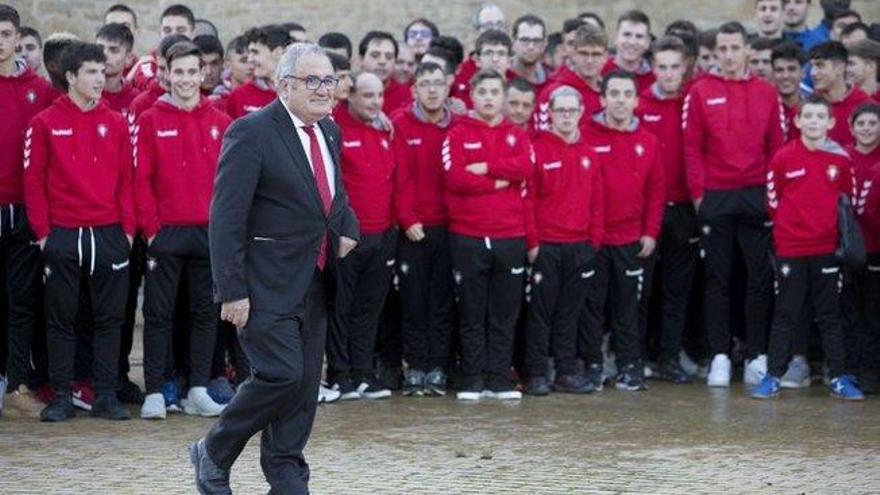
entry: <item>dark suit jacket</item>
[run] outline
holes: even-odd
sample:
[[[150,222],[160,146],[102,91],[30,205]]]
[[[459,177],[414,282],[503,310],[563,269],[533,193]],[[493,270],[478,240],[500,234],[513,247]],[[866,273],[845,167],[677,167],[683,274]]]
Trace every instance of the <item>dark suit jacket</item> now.
[[[335,194],[329,216],[325,215],[312,171],[289,114],[278,99],[265,108],[235,121],[224,137],[213,194],[209,231],[212,268],[216,303],[249,298],[252,309],[284,314],[299,313],[301,303],[314,275],[319,246],[326,233],[330,241],[327,269],[332,269],[340,235],[359,240],[359,225],[351,208],[342,182],[339,149],[341,139],[338,127],[327,117],[318,123],[333,157],[335,173]]]

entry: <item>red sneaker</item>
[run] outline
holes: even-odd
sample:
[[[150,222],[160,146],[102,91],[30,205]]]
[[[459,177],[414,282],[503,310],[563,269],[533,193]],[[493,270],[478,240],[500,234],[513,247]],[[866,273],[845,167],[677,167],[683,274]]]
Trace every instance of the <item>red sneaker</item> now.
[[[72,404],[76,407],[86,411],[91,411],[95,396],[95,392],[90,380],[85,379],[83,380],[75,381],[71,383],[71,388]]]

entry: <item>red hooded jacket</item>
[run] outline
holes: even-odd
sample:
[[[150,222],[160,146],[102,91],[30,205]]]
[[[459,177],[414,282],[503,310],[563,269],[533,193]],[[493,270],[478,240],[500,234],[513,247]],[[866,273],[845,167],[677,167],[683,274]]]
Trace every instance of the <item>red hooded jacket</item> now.
[[[126,115],[130,110],[131,105],[140,92],[131,84],[126,81],[123,81],[123,86],[120,91],[114,93],[110,92],[105,89],[102,94],[102,98],[108,105],[112,109]]]
[[[414,107],[404,111],[399,112],[393,117],[395,158],[397,164],[394,196],[399,226],[404,230],[419,222],[425,226],[444,226],[449,222],[444,195],[444,176],[441,149],[449,130],[456,120],[449,111],[439,124],[429,122],[419,117]]]
[[[528,234],[529,248],[543,243],[575,243],[588,242],[598,250],[602,241],[604,225],[604,187],[601,163],[591,146],[583,136],[575,143],[568,143],[552,132],[538,131],[533,144],[535,159],[535,166],[529,189],[534,215],[534,222]]]
[[[865,102],[872,101],[869,95],[857,87],[852,87],[842,100],[832,103],[832,114],[836,121],[836,125],[828,131],[828,137],[832,140],[836,142],[841,146],[846,147],[855,143],[855,139],[851,133],[849,123],[849,118],[858,106]]]
[[[709,74],[695,81],[685,99],[683,110],[684,150],[688,184],[691,199],[703,198],[704,190],[730,190],[764,185],[767,164],[774,154],[783,144],[785,136],[785,116],[780,99],[774,87],[765,81],[751,75],[739,80],[727,80],[717,75]]]
[[[854,144],[845,149],[852,160],[858,193],[854,203],[856,214],[861,226],[866,245],[867,253],[880,253],[880,146],[876,147],[871,153],[863,154],[856,149]]]
[[[168,96],[162,98],[138,118],[133,137],[135,156],[135,191],[138,226],[147,238],[154,237],[162,226],[207,226],[214,179],[223,136],[231,121],[229,117],[215,108],[207,99],[202,99],[197,107],[190,111],[186,111],[174,105]]]
[[[96,227],[120,224],[126,234],[134,236],[136,229],[132,175],[132,150],[128,124],[123,116],[102,102],[89,111],[83,111],[67,97],[62,97],[32,119],[26,134],[24,157],[25,202],[29,221],[36,238],[41,239],[48,235],[52,226],[69,228]]]
[[[773,158],[766,173],[768,214],[774,222],[773,235],[776,254],[782,258],[822,256],[834,253],[838,243],[837,204],[841,193],[855,197],[855,181],[852,170],[852,163],[846,152],[835,142],[827,140],[821,149],[810,150],[799,140],[788,143]]]
[[[397,111],[408,107],[413,101],[411,86],[399,83],[392,77],[388,84],[384,89],[384,98],[383,111],[388,117]]]
[[[162,96],[166,94],[166,90],[155,80],[153,80],[147,89],[136,96],[129,106],[128,116],[133,119],[135,119],[148,109]]]
[[[339,105],[333,115],[334,122],[339,126],[342,138],[341,149],[341,166],[343,181],[352,208],[360,224],[362,234],[380,234],[394,225],[393,195],[395,166],[395,157],[390,133],[376,128],[355,118],[349,111],[347,105]]]
[[[658,138],[660,158],[664,168],[665,196],[665,202],[677,203],[686,202],[690,199],[687,183],[684,160],[683,134],[681,125],[683,96],[667,98],[661,95],[655,84],[642,93],[636,113],[644,129],[651,133]]]
[[[446,199],[450,222],[449,230],[453,233],[473,237],[506,238],[522,238],[526,236],[524,197],[528,194],[525,181],[532,175],[532,148],[527,133],[505,118],[494,127],[472,116],[463,116],[449,132],[441,151],[445,175]],[[467,171],[466,166],[484,161],[488,166],[488,174],[477,175]],[[496,189],[496,178],[510,182],[507,187]]]
[[[604,200],[605,222],[602,244],[616,246],[637,242],[643,235],[657,239],[660,232],[664,208],[665,186],[658,142],[656,137],[643,129],[635,118],[627,130],[616,130],[607,126],[604,112],[595,115],[585,137],[602,163],[602,173],[605,187]]]
[[[265,81],[254,78],[247,83],[240,86],[231,92],[225,102],[227,112],[232,119],[236,119],[247,114],[254,112],[261,109],[273,101],[277,96],[275,90],[267,85]]]
[[[656,77],[653,72],[651,65],[647,60],[643,59],[640,67],[635,72],[629,71],[625,71],[632,73],[636,80],[638,92],[643,92],[649,89],[656,81]],[[626,70],[620,68],[617,63],[615,58],[611,57],[606,62],[602,70],[602,75],[604,76],[616,70]]]
[[[593,115],[602,110],[600,98],[600,91],[591,87],[578,75],[564,64],[554,75],[537,97],[536,110],[533,115],[533,130],[550,131],[550,97],[553,91],[562,86],[569,86],[577,90],[581,94],[585,109],[578,125],[583,129],[589,125]]]
[[[0,205],[24,204],[24,191],[22,181],[23,150],[25,141],[25,131],[31,118],[49,106],[56,94],[50,84],[28,68],[24,62],[19,62],[17,66],[16,74],[12,76],[0,76],[0,139]]]

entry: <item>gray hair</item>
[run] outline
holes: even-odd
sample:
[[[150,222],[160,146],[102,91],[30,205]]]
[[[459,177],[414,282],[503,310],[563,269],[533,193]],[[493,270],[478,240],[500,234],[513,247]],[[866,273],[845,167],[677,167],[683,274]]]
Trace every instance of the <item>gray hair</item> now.
[[[492,9],[493,10],[497,10],[502,13],[502,18],[504,15],[503,10],[497,5],[493,3],[489,2],[484,2],[474,13],[471,18],[471,22],[474,29],[479,28],[480,24],[479,19],[480,15],[486,10]]]
[[[552,91],[550,95],[549,101],[551,108],[554,104],[556,99],[560,97],[565,97],[572,96],[576,98],[579,104],[579,105],[583,105],[582,96],[577,90],[570,86],[564,85],[559,87]]]
[[[312,55],[319,55],[326,56],[324,49],[313,43],[294,43],[288,46],[281,58],[276,69],[275,79],[276,85],[285,77],[294,75],[298,62],[303,56]]]

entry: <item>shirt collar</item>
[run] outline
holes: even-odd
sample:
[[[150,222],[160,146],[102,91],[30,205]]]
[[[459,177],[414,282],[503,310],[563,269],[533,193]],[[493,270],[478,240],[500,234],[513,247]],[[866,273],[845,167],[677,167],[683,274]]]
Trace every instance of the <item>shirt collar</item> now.
[[[294,126],[297,130],[307,127],[303,121],[290,111],[286,104],[283,100],[279,98],[279,100],[284,107],[291,119]],[[308,127],[314,128],[314,125]]]

